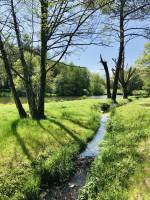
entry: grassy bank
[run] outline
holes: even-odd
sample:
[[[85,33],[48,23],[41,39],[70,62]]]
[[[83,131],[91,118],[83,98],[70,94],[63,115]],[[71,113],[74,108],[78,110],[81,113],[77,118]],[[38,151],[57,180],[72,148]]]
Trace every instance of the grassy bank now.
[[[150,164],[149,162],[150,148],[149,144],[150,140],[150,99],[142,99],[123,106],[116,109],[112,111],[110,119],[107,126],[107,132],[105,136],[104,140],[101,145],[101,153],[92,165],[85,187],[83,187],[80,193],[79,198],[81,200],[126,200],[128,199],[133,200],[138,199],[149,200],[150,194]]]
[[[46,120],[38,121],[34,121],[30,119],[24,120],[19,119],[14,105],[0,105],[0,179],[0,200],[5,200],[9,199],[13,200],[28,199],[39,199],[39,193],[44,185],[50,184],[67,180],[70,175],[74,170],[73,161],[74,158],[85,145],[90,138],[94,135],[99,125],[100,118],[99,105],[107,100],[74,100],[76,101],[52,102],[46,104],[46,114],[48,118]]]

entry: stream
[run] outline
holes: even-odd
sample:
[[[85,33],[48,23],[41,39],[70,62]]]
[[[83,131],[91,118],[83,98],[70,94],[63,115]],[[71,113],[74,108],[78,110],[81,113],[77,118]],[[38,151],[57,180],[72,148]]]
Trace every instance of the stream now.
[[[44,194],[44,192],[40,198],[40,200],[77,200],[79,192],[80,189],[85,185],[87,173],[89,169],[91,164],[94,160],[94,158],[98,155],[100,151],[99,144],[103,138],[106,129],[107,115],[106,113],[102,114],[101,119],[100,127],[97,132],[95,136],[87,145],[86,149],[82,152],[79,155],[75,163],[76,172],[75,173],[70,179],[69,182],[59,186],[55,186],[49,189]]]

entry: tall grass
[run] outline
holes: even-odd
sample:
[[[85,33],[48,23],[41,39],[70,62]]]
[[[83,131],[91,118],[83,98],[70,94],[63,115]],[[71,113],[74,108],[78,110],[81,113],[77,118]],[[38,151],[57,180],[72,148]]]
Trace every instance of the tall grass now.
[[[40,190],[56,182],[56,183],[66,181],[74,170],[74,166],[73,161],[78,153],[84,148],[88,140],[93,137],[99,125],[100,117],[100,104],[104,102],[104,100],[78,100],[74,101],[52,102],[46,104],[46,110],[47,120],[35,121],[30,119],[22,120],[19,119],[14,105],[0,105],[0,199],[5,200],[39,199]],[[27,109],[26,105],[23,106]]]
[[[144,140],[144,143],[148,141],[150,136],[150,107],[146,106],[150,100],[149,98],[144,100],[139,100],[113,110],[110,116],[107,126],[107,132],[103,141],[100,146],[102,151],[93,164],[90,170],[87,180],[86,185],[82,189],[79,196],[78,200],[125,200],[130,198],[132,191],[130,180],[139,172],[139,168],[144,163],[148,163],[148,157],[143,156],[140,150],[140,145]],[[150,173],[150,168],[146,168]]]

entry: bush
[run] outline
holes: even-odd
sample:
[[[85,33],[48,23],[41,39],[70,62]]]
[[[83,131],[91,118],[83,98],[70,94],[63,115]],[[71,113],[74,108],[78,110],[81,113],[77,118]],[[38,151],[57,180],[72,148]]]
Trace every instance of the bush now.
[[[133,99],[129,98],[128,97],[128,101],[131,102],[133,101]]]
[[[143,97],[143,96],[147,95],[147,94],[146,90],[134,90],[133,93],[134,96],[139,96]]]
[[[103,103],[101,106],[101,110],[104,112],[108,112],[110,108],[110,105],[106,103]]]
[[[74,168],[73,159],[75,158],[77,151],[76,147],[74,146],[73,148],[73,146],[70,148],[64,148],[56,154],[56,153],[49,155],[46,159],[40,158],[39,159],[40,171],[42,182],[42,183],[46,184],[46,183],[50,184],[55,183],[65,182],[70,176],[72,172],[73,174]]]

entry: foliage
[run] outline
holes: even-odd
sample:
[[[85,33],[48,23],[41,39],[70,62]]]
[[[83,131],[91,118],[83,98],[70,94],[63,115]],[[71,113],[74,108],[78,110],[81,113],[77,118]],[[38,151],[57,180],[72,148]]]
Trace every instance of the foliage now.
[[[47,75],[46,90],[47,93],[55,94],[58,96],[73,96],[94,95],[100,95],[104,94],[104,85],[105,85],[104,81],[100,78],[99,74],[90,73],[87,69],[87,68],[75,66],[74,64],[66,65],[63,63],[59,63],[55,68],[52,73],[50,70]],[[30,67],[30,71],[34,92],[37,93],[39,82],[38,76],[40,72],[40,64],[39,66],[40,61],[40,57],[34,54],[31,55],[28,51],[27,53],[26,51],[25,56],[26,61]],[[21,96],[26,96],[25,88],[23,83],[21,79],[17,76],[14,73],[14,80],[17,91],[20,97]],[[23,71],[19,69],[21,65],[20,60],[17,59],[14,63],[14,66],[16,70],[20,72],[21,75],[23,75]],[[1,81],[3,84],[7,81],[6,77],[5,72],[2,72]],[[53,61],[48,61],[49,65],[53,64]]]
[[[145,43],[145,48],[143,54],[137,59],[136,64],[140,67],[149,67],[150,65],[150,43]]]
[[[150,95],[150,78],[149,80],[150,74],[150,43],[146,43],[145,45],[145,49],[143,54],[138,58],[135,64],[138,68],[139,72],[139,76],[140,76],[144,84],[143,85],[143,89],[146,90],[148,95]]]
[[[106,103],[104,103],[101,105],[101,109],[104,113],[105,112],[109,111],[110,107],[110,105]]]
[[[0,76],[1,74],[0,79],[0,89],[8,89],[9,88],[8,83],[8,82],[5,70],[4,69],[4,65],[2,60],[0,57]]]
[[[142,90],[143,86],[143,81],[139,74],[137,72],[132,79],[130,81],[128,87],[128,94],[131,95],[132,95],[134,90]]]
[[[101,79],[98,73],[91,73],[91,82],[90,80],[91,87],[91,91],[93,95],[103,95],[104,93],[105,85],[104,87],[105,84],[103,79]]]
[[[60,74],[57,75],[54,81],[55,81],[55,93],[59,96],[78,96],[87,95],[89,94],[90,76],[90,75],[87,69],[86,68],[82,68],[73,66],[71,67],[67,66],[62,68]]]

